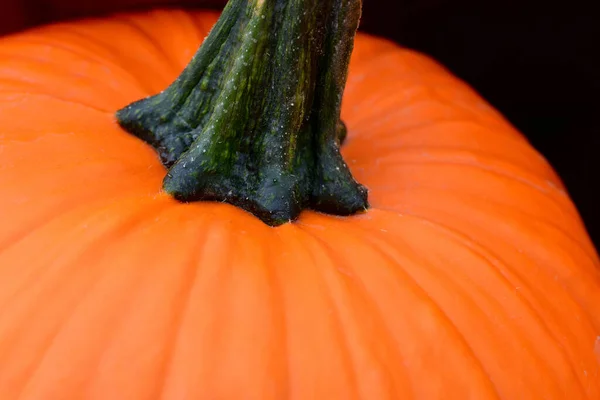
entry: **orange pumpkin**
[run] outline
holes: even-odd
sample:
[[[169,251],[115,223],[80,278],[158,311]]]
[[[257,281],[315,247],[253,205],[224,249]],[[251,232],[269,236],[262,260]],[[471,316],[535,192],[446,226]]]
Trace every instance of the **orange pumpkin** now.
[[[524,399],[600,399],[600,262],[576,211],[553,169],[502,117],[468,87],[429,58],[368,35],[357,35],[342,111],[349,132],[342,153],[356,179],[369,189],[370,210],[347,218],[306,211],[294,222],[271,228],[238,207],[214,202],[179,203],[160,190],[165,171],[152,148],[119,128],[113,113],[133,101],[162,91],[181,72],[218,16],[209,12],[155,11],[146,13],[54,25],[0,39],[0,391],[2,399]]]

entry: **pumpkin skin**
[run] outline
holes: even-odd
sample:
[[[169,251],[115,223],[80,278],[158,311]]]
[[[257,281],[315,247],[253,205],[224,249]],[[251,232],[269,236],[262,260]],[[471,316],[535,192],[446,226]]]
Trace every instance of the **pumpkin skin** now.
[[[153,149],[118,127],[113,112],[137,99],[159,92],[179,74],[219,16],[214,12],[157,11],[49,26],[0,39],[0,360],[0,391],[5,399],[331,399],[600,399],[600,262],[573,205],[551,166],[494,110],[463,83],[429,58],[366,35],[357,36],[342,112],[349,134],[342,152],[354,175],[369,188],[371,208],[366,214],[339,218],[305,211],[297,222],[272,229],[241,209],[219,203],[179,203],[160,191],[165,171]]]

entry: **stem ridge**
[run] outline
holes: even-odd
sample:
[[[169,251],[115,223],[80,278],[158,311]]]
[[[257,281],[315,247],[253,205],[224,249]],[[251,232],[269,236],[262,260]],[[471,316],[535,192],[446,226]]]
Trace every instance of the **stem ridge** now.
[[[341,104],[354,38],[360,17],[361,0],[230,0],[218,21],[190,63],[176,80],[164,92],[135,102],[118,111],[116,117],[122,127],[154,147],[168,170],[162,188],[177,199],[185,202],[202,200],[227,202],[247,210],[272,227],[295,219],[306,208],[338,215],[350,215],[368,208],[367,189],[355,181],[339,152],[347,131],[340,119]]]

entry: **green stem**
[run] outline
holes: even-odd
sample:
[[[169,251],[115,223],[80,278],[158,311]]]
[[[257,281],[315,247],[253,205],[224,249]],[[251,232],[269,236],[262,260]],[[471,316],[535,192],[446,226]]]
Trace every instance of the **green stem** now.
[[[304,207],[341,216],[368,209],[367,190],[355,181],[340,154],[339,147],[347,129],[340,120],[341,104],[354,38],[360,17],[361,0],[230,0],[217,23],[190,63],[175,82],[162,93],[133,103],[117,112],[117,120],[124,129],[146,141],[154,147],[169,170],[163,184],[165,190],[181,201],[212,200],[228,202],[252,213],[269,225],[275,226],[295,219]]]

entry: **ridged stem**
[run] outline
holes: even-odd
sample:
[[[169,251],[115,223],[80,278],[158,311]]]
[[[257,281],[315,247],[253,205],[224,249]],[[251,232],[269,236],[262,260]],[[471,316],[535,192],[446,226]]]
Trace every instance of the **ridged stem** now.
[[[293,220],[306,208],[338,215],[349,215],[368,208],[367,190],[355,181],[340,154],[339,148],[345,135],[345,127],[340,120],[341,102],[354,40],[360,17],[361,0],[230,0],[212,31],[178,79],[160,94],[135,102],[117,112],[117,120],[124,129],[154,146],[168,170],[163,189],[181,201],[213,200],[228,202],[252,213],[269,225],[274,226]]]

